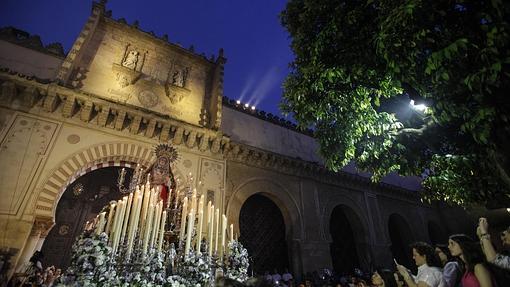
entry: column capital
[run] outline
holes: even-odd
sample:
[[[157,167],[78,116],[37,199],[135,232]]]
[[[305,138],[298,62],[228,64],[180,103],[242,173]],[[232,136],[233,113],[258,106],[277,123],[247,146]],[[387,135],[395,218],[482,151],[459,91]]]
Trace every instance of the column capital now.
[[[34,221],[34,223],[31,231],[31,235],[40,235],[40,237],[45,238],[48,234],[52,227],[53,227],[55,223],[51,217],[37,216]]]

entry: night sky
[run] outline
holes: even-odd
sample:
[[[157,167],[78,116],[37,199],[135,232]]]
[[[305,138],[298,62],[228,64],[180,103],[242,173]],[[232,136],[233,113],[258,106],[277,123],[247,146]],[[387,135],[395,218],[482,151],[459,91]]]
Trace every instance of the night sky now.
[[[227,61],[225,68],[224,96],[253,105],[267,112],[279,114],[278,107],[282,92],[282,83],[289,70],[288,65],[294,59],[289,47],[290,41],[287,33],[280,24],[279,13],[284,9],[286,1],[280,0],[192,0],[184,1],[168,0],[154,1],[110,0],[107,4],[107,10],[112,10],[114,19],[125,18],[130,25],[137,19],[140,23],[140,29],[147,31],[154,31],[158,37],[168,33],[170,42],[180,44],[187,49],[192,44],[198,54],[205,53],[208,58],[213,54],[217,56],[220,48],[224,48]],[[40,36],[44,45],[54,42],[61,42],[67,53],[90,14],[92,1],[79,0],[2,0],[0,6],[0,26],[12,26]]]

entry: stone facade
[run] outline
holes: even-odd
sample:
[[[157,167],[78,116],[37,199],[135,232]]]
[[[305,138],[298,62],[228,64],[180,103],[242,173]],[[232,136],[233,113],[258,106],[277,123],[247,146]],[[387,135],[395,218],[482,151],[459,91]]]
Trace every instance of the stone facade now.
[[[33,251],[39,249],[54,221],[58,201],[68,185],[91,168],[107,164],[140,164],[147,167],[153,159],[152,146],[161,142],[174,144],[182,157],[175,166],[175,176],[182,177],[191,172],[213,198],[215,206],[220,207],[234,224],[235,232],[239,233],[239,214],[243,204],[251,195],[261,193],[275,202],[284,216],[290,267],[295,274],[331,266],[329,225],[333,209],[340,206],[344,209],[355,232],[356,249],[363,265],[390,265],[392,259],[388,226],[389,218],[393,213],[402,216],[410,226],[413,239],[430,241],[427,227],[430,222],[444,229],[443,233],[464,231],[471,223],[462,211],[447,209],[456,216],[446,217],[444,207],[421,204],[417,192],[392,183],[409,179],[395,178],[390,183],[373,184],[367,177],[348,172],[332,173],[322,166],[320,157],[316,154],[317,144],[308,134],[299,132],[290,124],[277,119],[258,116],[228,103],[222,104],[223,66],[226,61],[221,51],[216,59],[208,59],[124,23],[109,18],[102,3],[95,3],[91,15],[65,60],[55,56],[47,67],[49,72],[58,63],[55,73],[30,72],[24,68],[21,75],[15,65],[4,66],[0,72],[0,198],[0,245],[17,251],[12,263],[19,267],[26,263]]]

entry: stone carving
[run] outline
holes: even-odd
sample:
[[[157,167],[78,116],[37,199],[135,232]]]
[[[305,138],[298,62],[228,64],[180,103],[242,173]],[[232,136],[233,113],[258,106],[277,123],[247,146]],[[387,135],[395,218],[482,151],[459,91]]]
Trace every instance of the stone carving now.
[[[149,90],[142,90],[138,95],[138,99],[141,104],[145,107],[147,108],[151,108],[157,105],[159,101],[158,97],[153,91]]]
[[[165,91],[167,96],[172,104],[178,104],[182,99],[190,94],[190,90],[186,88],[188,83],[187,83],[189,72],[189,68],[185,68],[175,65],[169,72],[167,83],[165,86]]]
[[[123,62],[122,61],[122,66],[135,70],[136,69],[137,61],[138,63],[139,52],[135,50],[131,50],[126,56]]]
[[[186,70],[182,70],[178,69],[173,72],[172,79],[172,84],[176,86],[183,87],[184,87],[185,83],[186,73],[187,75]]]

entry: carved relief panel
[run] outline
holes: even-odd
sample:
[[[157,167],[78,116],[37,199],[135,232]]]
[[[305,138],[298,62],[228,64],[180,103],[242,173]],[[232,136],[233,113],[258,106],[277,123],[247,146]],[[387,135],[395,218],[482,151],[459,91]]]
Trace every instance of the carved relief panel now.
[[[27,115],[17,114],[14,120],[1,140],[0,149],[0,197],[5,200],[0,200],[0,214],[16,214],[26,196],[33,179],[41,167],[44,157],[47,153],[50,145],[54,138],[58,127],[57,123],[31,117]]]
[[[211,200],[215,206],[223,206],[227,199],[223,201],[225,185],[225,165],[223,161],[219,161],[206,158],[200,158],[200,181],[202,182],[203,186],[204,193],[208,201]]]

